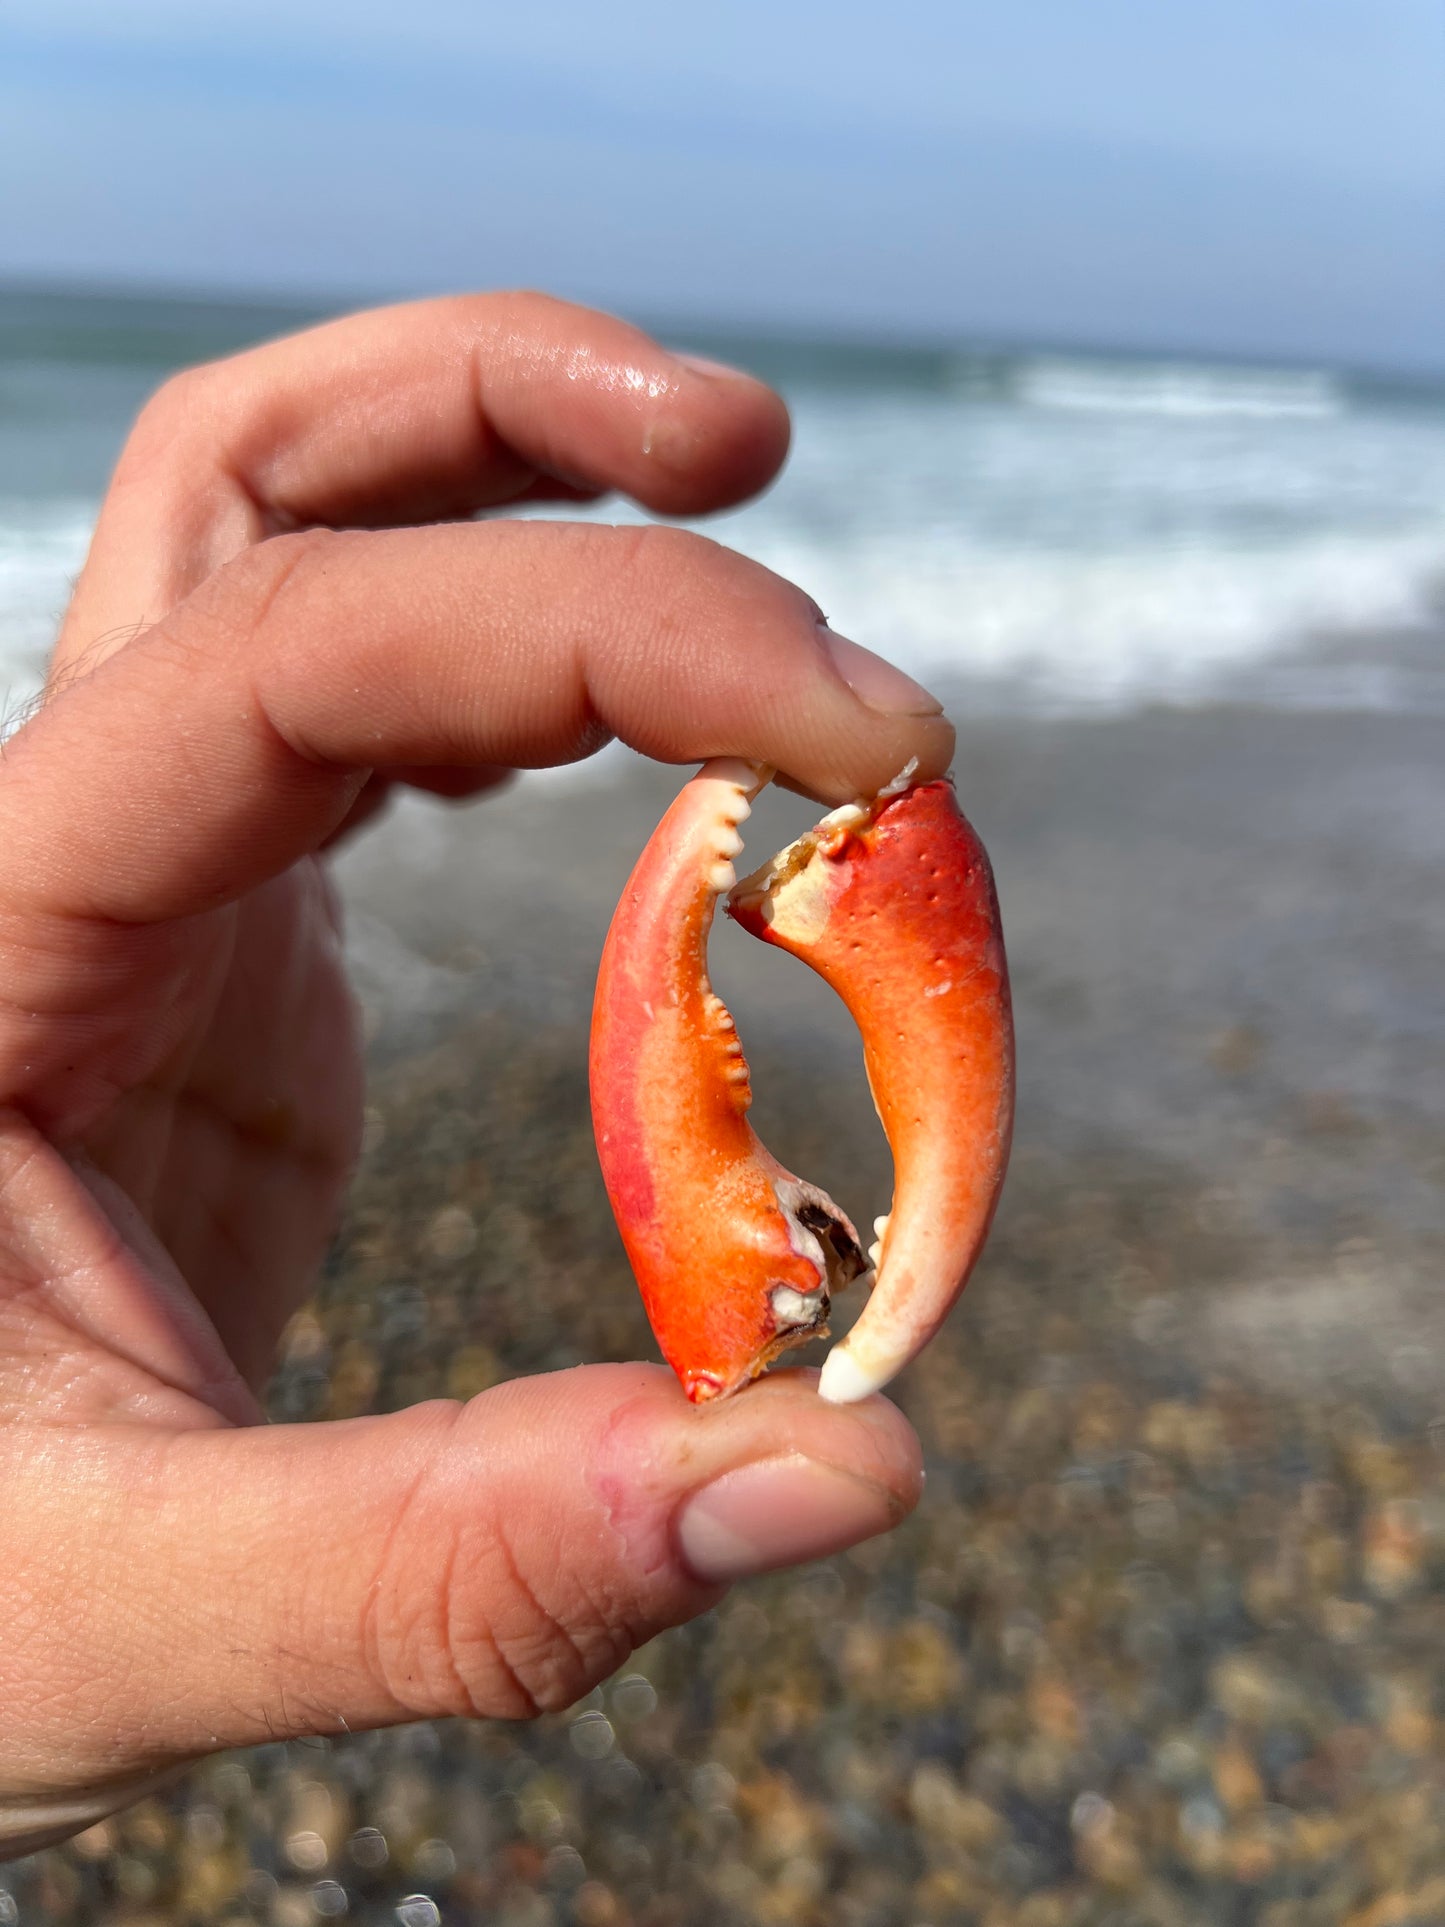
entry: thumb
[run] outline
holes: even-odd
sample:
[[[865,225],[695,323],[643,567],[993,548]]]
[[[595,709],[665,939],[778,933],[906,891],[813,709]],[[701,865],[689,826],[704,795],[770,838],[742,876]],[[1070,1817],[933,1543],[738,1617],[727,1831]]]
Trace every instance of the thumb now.
[[[832,1553],[890,1527],[912,1508],[922,1487],[917,1442],[899,1411],[880,1398],[841,1408],[817,1399],[813,1373],[782,1373],[733,1400],[693,1408],[668,1373],[651,1366],[605,1366],[505,1384],[463,1406],[435,1402],[394,1415],[326,1424],[157,1435],[127,1426],[85,1433],[58,1453],[54,1436],[7,1464],[0,1569],[21,1572],[19,1621],[0,1630],[0,1692],[6,1706],[6,1745],[0,1761],[0,1814],[30,1793],[113,1784],[120,1805],[125,1781],[219,1747],[455,1714],[519,1718],[572,1704],[654,1634],[709,1607],[735,1578]]]

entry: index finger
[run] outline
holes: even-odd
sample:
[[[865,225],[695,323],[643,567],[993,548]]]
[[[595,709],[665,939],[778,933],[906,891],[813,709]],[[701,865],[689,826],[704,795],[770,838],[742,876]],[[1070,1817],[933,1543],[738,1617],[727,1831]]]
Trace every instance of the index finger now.
[[[877,790],[911,763],[925,779],[947,768],[954,736],[934,697],[870,652],[831,633],[803,592],[741,556],[687,532],[503,521],[423,530],[278,538],[251,552],[119,656],[60,692],[9,744],[0,775],[0,903],[143,923],[189,914],[239,896],[323,844],[344,817],[372,767],[542,766],[576,760],[613,735],[658,761],[685,762],[732,753],[779,768],[811,794],[834,804]]]
[[[575,495],[618,489],[659,514],[692,515],[731,505],[764,487],[782,463],[790,435],[781,398],[750,376],[675,354],[619,319],[533,293],[438,298],[354,315],[189,371],[170,381],[145,409],[120,460],[65,627],[56,662],[103,660],[122,639],[162,618],[214,570],[263,537],[302,527],[376,527],[459,518],[555,484]]]

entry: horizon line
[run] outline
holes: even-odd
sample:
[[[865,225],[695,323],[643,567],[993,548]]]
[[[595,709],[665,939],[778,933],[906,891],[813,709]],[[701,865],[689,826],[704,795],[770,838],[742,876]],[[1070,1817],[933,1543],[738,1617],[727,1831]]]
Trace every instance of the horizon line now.
[[[1445,363],[1372,362],[1219,348],[1196,342],[1147,342],[1020,332],[1006,336],[936,331],[912,335],[884,327],[840,327],[821,320],[815,332],[792,320],[625,310],[603,298],[576,302],[620,317],[662,341],[749,342],[783,351],[821,350],[831,354],[868,353],[923,357],[1014,358],[1028,355],[1078,357],[1106,362],[1202,363],[1221,368],[1285,374],[1324,374],[1375,384],[1445,389]],[[16,299],[105,302],[286,317],[312,324],[371,308],[464,293],[491,293],[491,289],[445,288],[419,292],[385,291],[315,294],[296,289],[248,289],[157,280],[18,274],[0,271],[0,301]]]

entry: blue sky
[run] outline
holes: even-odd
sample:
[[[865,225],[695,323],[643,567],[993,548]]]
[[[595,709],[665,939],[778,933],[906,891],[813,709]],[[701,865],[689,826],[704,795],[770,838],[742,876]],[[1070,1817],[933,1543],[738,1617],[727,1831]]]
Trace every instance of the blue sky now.
[[[664,320],[928,338],[1019,337],[1445,368],[1445,3],[1422,0],[1018,0],[1013,4],[747,0],[706,11],[681,0],[570,0],[505,8],[478,0],[132,0],[5,0],[0,12],[0,275],[342,297],[527,282]]]

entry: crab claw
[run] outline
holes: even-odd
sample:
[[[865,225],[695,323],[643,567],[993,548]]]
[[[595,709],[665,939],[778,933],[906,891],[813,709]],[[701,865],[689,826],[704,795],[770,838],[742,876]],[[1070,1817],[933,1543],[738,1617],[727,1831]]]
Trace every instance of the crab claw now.
[[[866,1269],[853,1226],[824,1193],[793,1176],[769,1154],[748,1123],[749,1075],[731,1016],[709,985],[705,953],[717,901],[734,883],[732,860],[743,848],[738,828],[771,772],[757,765],[719,758],[684,787],[650,840],[624,891],[604,948],[595,1000],[590,1063],[594,1123],[604,1182],[660,1348],[695,1403],[729,1393],[751,1381],[782,1349],[825,1333],[830,1294]]]
[[[807,961],[839,993],[861,1031],[870,1088],[894,1156],[896,1195],[872,1254],[877,1275],[871,1299],[845,1341],[828,1354],[819,1391],[834,1402],[851,1402],[881,1388],[928,1343],[960,1293],[985,1241],[1007,1165],[1013,1113],[1013,1037],[1006,965],[991,867],[947,780],[908,786],[904,777],[872,802],[839,809],[732,891],[728,911],[745,929]]]

